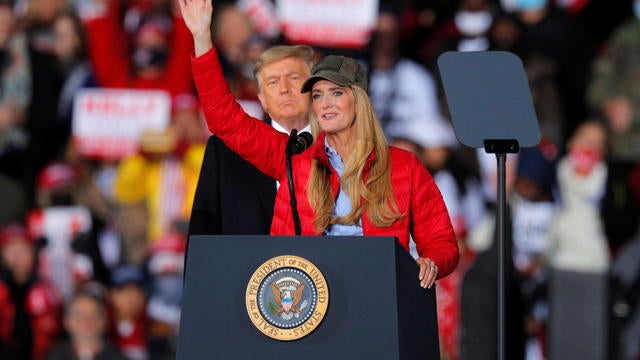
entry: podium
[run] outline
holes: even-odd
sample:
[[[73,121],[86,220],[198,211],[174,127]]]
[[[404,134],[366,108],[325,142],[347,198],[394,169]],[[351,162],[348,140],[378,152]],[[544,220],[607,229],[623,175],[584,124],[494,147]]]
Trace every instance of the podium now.
[[[435,288],[424,289],[419,286],[417,263],[392,237],[354,237],[328,236],[324,237],[195,235],[190,237],[187,254],[181,321],[177,350],[177,359],[280,359],[287,357],[310,359],[439,359]],[[248,311],[256,305],[247,299],[258,288],[251,284],[256,279],[264,279],[264,291],[259,294],[258,300],[276,293],[267,282],[273,280],[274,267],[267,264],[283,257],[301,258],[313,265],[321,272],[324,281],[311,298],[326,302],[326,310],[321,321],[310,332],[306,327],[301,329],[305,336],[297,339],[279,340],[263,333],[270,325],[260,330],[252,318],[258,314]],[[304,308],[306,301],[297,305],[294,295],[294,307]],[[314,281],[319,278],[315,274],[311,274]]]

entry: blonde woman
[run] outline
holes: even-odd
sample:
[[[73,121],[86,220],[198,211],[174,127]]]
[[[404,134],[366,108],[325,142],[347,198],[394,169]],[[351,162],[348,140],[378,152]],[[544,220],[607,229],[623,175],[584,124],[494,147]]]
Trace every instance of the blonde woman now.
[[[435,280],[452,272],[458,262],[458,249],[450,221],[442,197],[433,180],[417,158],[408,152],[388,146],[366,92],[367,86],[366,72],[354,59],[338,56],[327,56],[312,68],[311,77],[303,83],[302,93],[311,92],[311,121],[315,141],[305,152],[292,158],[292,167],[296,180],[294,191],[297,197],[303,235],[334,235],[395,236],[407,251],[411,234],[421,257],[417,261],[420,267],[418,277],[422,287],[431,287]],[[293,235],[294,231],[285,163],[285,149],[288,137],[246,114],[236,102],[222,74],[210,33],[211,17],[213,10],[211,0],[178,0],[184,19],[194,38],[195,50],[192,66],[194,77],[209,128],[232,149],[267,175],[281,181],[275,202],[271,231],[272,235]],[[268,85],[281,92],[283,101],[277,106],[290,106],[286,99],[290,88],[282,85],[289,75],[265,79]]]

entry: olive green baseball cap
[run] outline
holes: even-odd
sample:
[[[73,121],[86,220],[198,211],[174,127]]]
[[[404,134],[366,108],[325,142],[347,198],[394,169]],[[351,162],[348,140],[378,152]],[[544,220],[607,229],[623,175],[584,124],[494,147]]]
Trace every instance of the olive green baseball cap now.
[[[327,80],[341,86],[346,86],[355,85],[367,91],[368,86],[366,70],[354,59],[349,57],[334,55],[328,55],[314,65],[311,71],[311,77],[305,81],[302,87],[301,93],[309,92],[317,81],[322,80]]]

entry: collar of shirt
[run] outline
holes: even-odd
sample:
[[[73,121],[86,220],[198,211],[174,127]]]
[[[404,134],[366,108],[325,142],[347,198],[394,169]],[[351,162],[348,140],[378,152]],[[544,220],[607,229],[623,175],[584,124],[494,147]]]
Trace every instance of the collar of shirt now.
[[[343,161],[340,156],[335,149],[330,146],[325,136],[324,145],[324,149],[330,163],[334,170],[338,173],[339,177],[342,177],[344,170],[344,165]]]
[[[330,225],[325,231],[326,236],[327,235],[358,236],[363,235],[363,230],[360,222],[359,224],[346,225],[336,224]],[[325,151],[331,165],[338,175],[341,178],[345,167],[343,161],[337,151],[329,145],[325,137]],[[348,195],[340,188],[335,204],[334,211],[334,215],[339,216],[345,216],[351,212],[352,208]]]
[[[277,122],[276,120],[272,119],[271,122],[272,127],[276,130],[283,133],[290,134],[290,130],[288,130]],[[297,131],[300,133],[305,131],[310,132],[311,132],[311,128],[310,124],[308,124],[302,129]]]
[[[274,129],[278,131],[283,133],[290,134],[290,131],[285,128],[281,125],[275,120],[271,118],[271,124]],[[312,125],[308,124],[301,130],[298,132],[302,132],[306,131],[311,133],[311,126]],[[279,189],[280,185],[280,182],[276,180],[276,189]]]

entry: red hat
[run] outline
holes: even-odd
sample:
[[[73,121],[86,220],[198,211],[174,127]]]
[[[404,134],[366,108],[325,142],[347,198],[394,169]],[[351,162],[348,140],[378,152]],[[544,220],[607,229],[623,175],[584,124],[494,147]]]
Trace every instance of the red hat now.
[[[0,246],[4,246],[12,240],[18,239],[25,240],[29,243],[33,243],[33,239],[29,235],[25,226],[21,224],[17,223],[13,223],[5,226],[0,230]]]
[[[154,275],[183,273],[184,269],[184,259],[186,247],[186,242],[184,237],[176,233],[168,233],[150,247],[150,256],[148,264],[149,272]]]
[[[158,15],[153,15],[142,19],[138,28],[135,33],[137,38],[139,38],[144,34],[148,33],[152,33],[161,37],[168,40],[171,32],[171,24],[170,20],[166,17]]]
[[[42,170],[38,176],[37,183],[38,188],[46,190],[55,190],[67,185],[71,185],[78,177],[78,171],[73,167],[67,164],[59,163],[55,163],[50,165],[49,165]]]
[[[150,250],[151,255],[161,252],[170,252],[180,254],[186,252],[186,242],[185,237],[181,235],[174,232],[169,232],[162,237],[157,241],[151,245]]]

